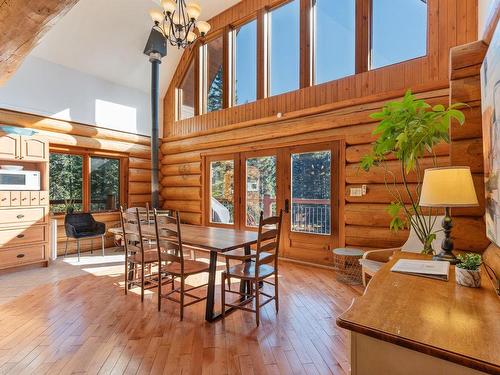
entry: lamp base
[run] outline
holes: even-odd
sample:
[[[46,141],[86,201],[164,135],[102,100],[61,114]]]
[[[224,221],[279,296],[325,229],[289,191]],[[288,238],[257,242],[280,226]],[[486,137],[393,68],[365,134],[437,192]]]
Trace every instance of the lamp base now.
[[[450,262],[451,265],[454,265],[460,262],[459,261],[452,252],[441,251],[439,254],[435,255],[434,255],[432,259],[436,261],[446,261]]]

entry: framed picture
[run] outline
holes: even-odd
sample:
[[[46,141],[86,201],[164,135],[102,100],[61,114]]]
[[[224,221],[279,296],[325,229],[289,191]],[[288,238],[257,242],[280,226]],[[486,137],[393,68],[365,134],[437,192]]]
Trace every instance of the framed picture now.
[[[485,187],[486,201],[485,214],[487,237],[498,246],[500,246],[500,28],[497,27],[493,37],[486,56],[481,68],[482,123],[483,137],[484,167]]]

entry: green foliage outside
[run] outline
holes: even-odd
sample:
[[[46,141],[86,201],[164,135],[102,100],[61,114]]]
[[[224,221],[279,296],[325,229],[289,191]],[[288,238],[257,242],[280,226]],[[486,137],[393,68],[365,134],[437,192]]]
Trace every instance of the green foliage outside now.
[[[426,216],[419,205],[419,200],[424,171],[421,166],[421,160],[426,152],[431,155],[436,167],[436,156],[432,148],[442,142],[449,143],[449,131],[450,121],[454,119],[462,126],[465,120],[464,114],[458,109],[465,105],[459,103],[452,105],[447,108],[440,104],[432,106],[422,100],[418,99],[408,90],[402,100],[387,103],[381,111],[371,114],[371,118],[380,121],[373,134],[378,135],[371,152],[363,157],[360,163],[361,169],[368,171],[374,167],[383,167],[385,184],[393,199],[387,210],[391,218],[390,229],[396,231],[400,229],[412,227],[420,240],[424,245],[423,253],[433,253],[432,243],[437,233],[432,231],[434,224],[432,217],[432,209]],[[403,182],[403,187],[398,187],[396,174],[387,167],[387,158],[390,154],[395,156],[400,164],[400,177]],[[407,178],[408,174],[413,172],[416,176],[417,182],[416,192],[411,191]],[[403,203],[409,201],[409,206]]]
[[[218,69],[217,73],[211,83],[210,82],[207,98],[207,112],[216,111],[222,109],[223,105],[223,77],[222,64]]]
[[[473,271],[478,270],[482,262],[482,260],[481,255],[472,253],[468,253],[464,255],[460,254],[456,256],[461,261],[456,266],[460,268]]]
[[[50,153],[50,168],[49,172],[50,184],[49,193],[52,213],[62,213],[66,211],[67,202],[71,201],[75,211],[82,211],[82,189],[83,183],[82,179],[83,157],[80,155]]]
[[[67,154],[50,153],[50,167],[49,171],[50,179],[50,184],[49,191],[51,207],[51,212],[56,213],[62,213],[66,212],[68,208],[73,207],[74,211],[78,212],[83,210],[83,156]],[[112,159],[96,157],[90,157],[90,190],[91,196],[90,209],[92,212],[118,209],[119,204],[120,178],[120,161],[117,159]]]

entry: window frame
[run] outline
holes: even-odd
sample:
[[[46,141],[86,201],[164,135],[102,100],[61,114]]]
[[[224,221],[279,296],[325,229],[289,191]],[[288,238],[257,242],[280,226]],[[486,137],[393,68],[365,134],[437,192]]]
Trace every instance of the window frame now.
[[[82,212],[86,212],[100,214],[118,212],[120,209],[97,211],[90,211],[91,203],[90,178],[91,166],[90,161],[91,157],[114,159],[119,160],[119,181],[120,185],[119,188],[120,200],[119,205],[124,206],[128,205],[128,155],[118,153],[80,149],[68,148],[53,146],[51,145],[49,153],[52,154],[57,154],[78,155],[83,157],[82,166]],[[53,213],[54,216],[64,215],[66,213]],[[49,173],[50,171],[50,163],[49,165]],[[49,183],[49,191],[50,189],[50,181]]]
[[[175,86],[174,93],[175,91],[175,109],[174,107],[175,112],[174,117],[176,121],[180,121],[187,120],[191,118],[182,119],[180,118],[182,101],[180,93],[183,89],[181,87],[186,78],[190,67],[193,63],[194,75],[194,113],[193,117],[200,115],[200,90],[199,86],[201,83],[202,79],[200,76],[200,64],[197,43],[195,43],[194,47],[191,51],[187,60],[184,71],[182,73]]]

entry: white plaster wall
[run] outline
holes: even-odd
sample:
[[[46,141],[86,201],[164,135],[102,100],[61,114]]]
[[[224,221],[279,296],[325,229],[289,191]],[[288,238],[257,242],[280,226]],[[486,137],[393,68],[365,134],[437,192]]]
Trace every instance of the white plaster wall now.
[[[496,1],[497,0],[479,0],[478,3],[478,39],[482,39],[483,34],[489,17],[490,16],[493,9],[493,6]]]
[[[19,70],[9,79],[5,85],[0,87],[0,107],[66,120],[70,120],[117,130],[130,132],[145,135],[150,135],[150,94],[134,88],[125,87],[85,73],[30,55],[25,60]],[[144,80],[149,80],[151,76],[146,76]]]

